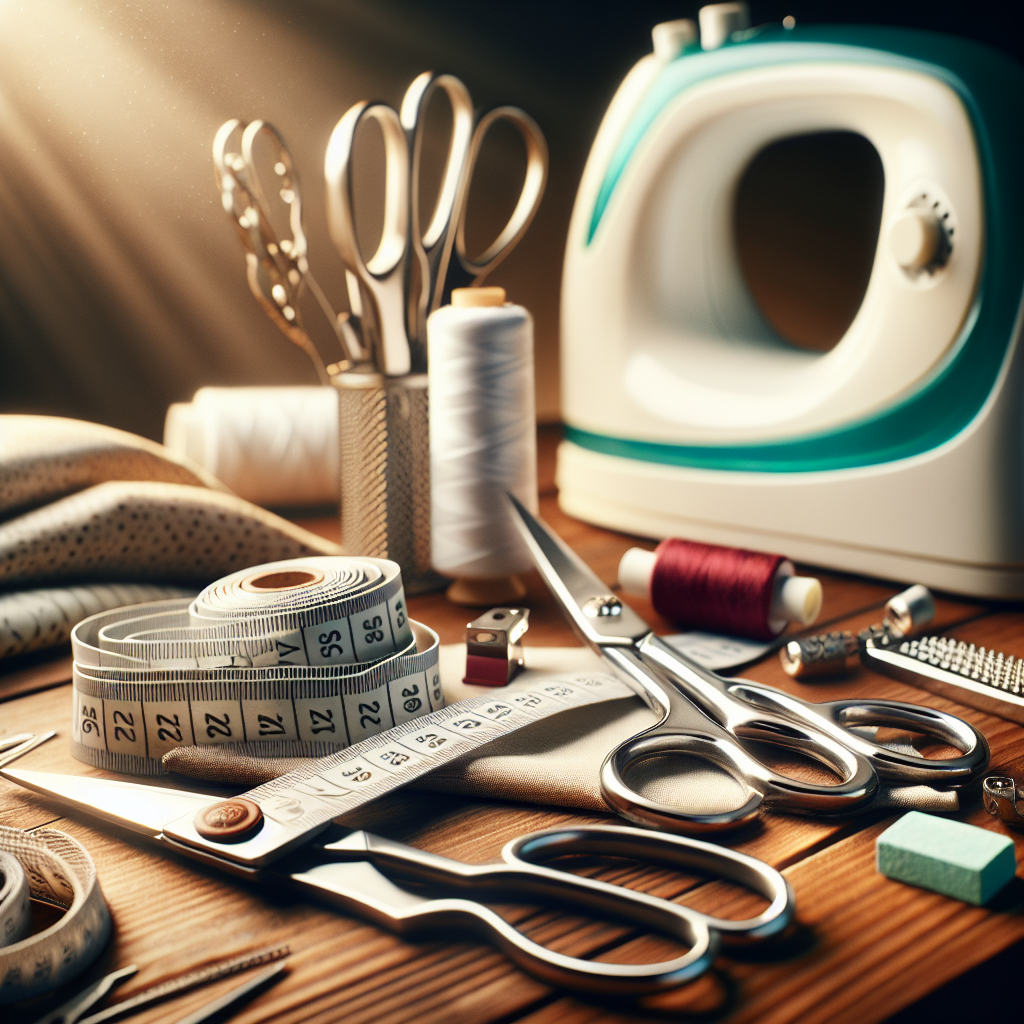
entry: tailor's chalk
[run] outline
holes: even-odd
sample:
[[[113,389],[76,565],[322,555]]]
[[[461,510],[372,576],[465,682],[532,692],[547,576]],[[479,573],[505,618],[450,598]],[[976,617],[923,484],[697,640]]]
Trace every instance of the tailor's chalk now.
[[[886,877],[925,888],[977,905],[983,905],[1014,877],[1016,869],[1014,844],[1008,837],[971,825],[911,810],[879,836],[876,845],[876,868]]]

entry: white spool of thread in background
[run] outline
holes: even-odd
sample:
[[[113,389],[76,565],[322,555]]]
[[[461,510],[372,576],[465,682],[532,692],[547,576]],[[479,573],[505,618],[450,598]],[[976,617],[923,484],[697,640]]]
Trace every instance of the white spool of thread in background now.
[[[338,396],[333,387],[281,387],[205,387],[196,392],[191,403],[171,404],[165,422],[164,445],[201,464],[238,495],[258,505],[274,508],[337,505],[340,493],[339,471]]]
[[[504,289],[494,287],[454,289],[451,305],[438,309],[428,318],[432,564],[439,573],[456,578],[446,594],[453,602],[470,606],[489,606],[521,600],[526,589],[516,575],[532,568],[532,560],[508,516],[505,492],[510,490],[532,513],[538,509],[532,317],[524,307],[506,303]]]

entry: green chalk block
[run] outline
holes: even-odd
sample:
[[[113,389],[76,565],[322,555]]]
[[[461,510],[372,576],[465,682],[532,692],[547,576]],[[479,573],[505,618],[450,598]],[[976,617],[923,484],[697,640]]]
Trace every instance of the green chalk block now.
[[[877,869],[886,877],[932,890],[951,897],[982,906],[1014,877],[1016,869],[1014,844],[1008,837],[971,825],[911,810],[878,837],[876,848]]]

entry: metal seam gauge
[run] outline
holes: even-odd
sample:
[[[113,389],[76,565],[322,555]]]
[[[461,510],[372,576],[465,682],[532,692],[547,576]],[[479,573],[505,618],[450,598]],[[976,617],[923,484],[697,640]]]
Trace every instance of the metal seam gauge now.
[[[438,668],[439,637],[430,629],[408,619],[399,565],[384,559],[324,556],[287,560],[244,569],[209,586],[194,599],[162,601],[99,613],[81,622],[74,630],[72,752],[77,759],[113,770],[141,774],[162,774],[161,756],[178,745],[219,744],[238,752],[264,756],[322,756],[444,706]]]
[[[31,897],[65,908],[66,912],[57,923],[43,931],[0,948],[0,1005],[31,997],[63,985],[86,969],[101,952],[109,937],[111,925],[109,912],[100,888],[94,864],[86,850],[72,838],[57,830],[42,828],[30,833],[0,825],[0,849],[20,863]]]

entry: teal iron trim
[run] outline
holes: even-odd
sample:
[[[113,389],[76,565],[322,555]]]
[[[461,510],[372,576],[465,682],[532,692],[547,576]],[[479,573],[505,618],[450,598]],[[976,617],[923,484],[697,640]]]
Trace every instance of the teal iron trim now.
[[[885,409],[841,428],[787,440],[741,445],[679,445],[609,437],[567,425],[565,437],[583,448],[641,461],[718,470],[791,473],[851,468],[889,462],[929,451],[955,437],[976,417],[995,385],[1015,327],[1024,276],[1024,203],[1019,202],[1017,177],[1024,162],[1024,134],[1019,131],[1018,114],[1024,95],[1024,69],[1008,57],[980,44],[950,36],[900,29],[825,26],[791,30],[771,29],[708,53],[686,52],[666,67],[652,85],[615,152],[595,203],[587,243],[593,240],[611,197],[644,134],[674,97],[700,82],[734,72],[783,63],[820,62],[872,63],[924,73],[944,81],[963,101],[974,130],[982,176],[985,235],[982,268],[974,306],[948,356],[932,375]]]

